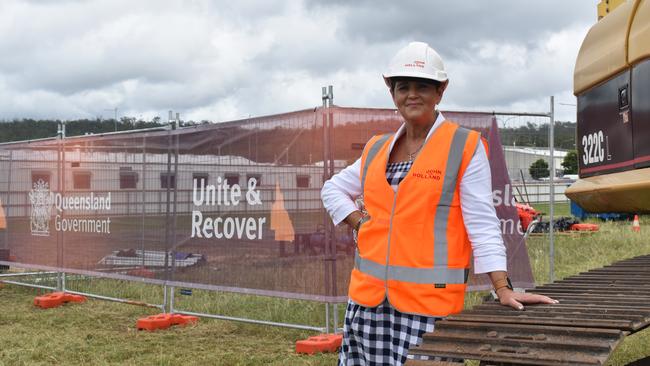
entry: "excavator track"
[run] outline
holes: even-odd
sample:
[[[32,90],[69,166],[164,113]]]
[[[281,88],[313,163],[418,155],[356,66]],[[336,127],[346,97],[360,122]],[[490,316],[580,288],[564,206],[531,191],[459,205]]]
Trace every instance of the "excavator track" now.
[[[435,332],[424,335],[422,345],[410,351],[411,354],[428,356],[439,361],[408,361],[407,366],[459,365],[438,360],[451,358],[481,360],[481,365],[527,365],[584,366],[603,365],[624,337],[642,330],[650,325],[650,254],[625,260],[534,288],[530,292],[547,295],[559,300],[560,304],[548,305],[527,305],[524,311],[514,311],[495,302],[486,302],[469,310],[448,317],[436,323]]]

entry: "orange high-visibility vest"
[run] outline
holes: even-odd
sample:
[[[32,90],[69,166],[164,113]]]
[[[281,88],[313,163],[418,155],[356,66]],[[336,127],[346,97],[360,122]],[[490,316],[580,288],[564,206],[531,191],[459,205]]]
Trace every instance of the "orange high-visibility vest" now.
[[[444,121],[432,134],[426,142],[407,175],[400,183],[396,193],[386,179],[386,171],[392,134],[374,137],[367,143],[362,155],[361,168],[361,178],[365,208],[371,218],[361,225],[358,235],[358,248],[350,280],[349,295],[352,300],[360,305],[372,307],[379,305],[387,297],[392,306],[402,312],[430,316],[445,316],[462,310],[470,264],[471,246],[465,227],[460,206],[459,189],[460,180],[474,154],[480,140],[479,132],[462,128],[452,122]]]

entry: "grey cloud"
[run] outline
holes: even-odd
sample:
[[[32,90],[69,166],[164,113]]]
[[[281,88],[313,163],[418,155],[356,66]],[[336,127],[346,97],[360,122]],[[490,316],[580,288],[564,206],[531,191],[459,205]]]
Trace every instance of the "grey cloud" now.
[[[336,8],[342,15],[343,22],[340,30],[346,37],[361,39],[369,43],[396,42],[416,39],[428,42],[441,53],[449,57],[458,57],[470,42],[479,42],[486,39],[527,44],[532,40],[541,38],[570,24],[589,24],[595,22],[597,0],[581,1],[550,0],[546,1],[513,1],[507,0],[485,1],[434,1],[422,0],[416,1],[364,0],[355,2],[310,0],[306,3],[313,8]]]
[[[441,53],[452,76],[452,84],[445,98],[452,106],[511,105],[570,90],[574,54],[545,49],[549,37],[572,27],[586,30],[595,20],[596,0],[582,1],[427,1],[259,1],[249,0],[234,2],[202,0],[174,0],[162,2],[152,0],[32,1],[2,0],[0,7],[0,119],[36,115],[69,118],[101,115],[103,109],[116,106],[125,113],[142,114],[175,109],[199,119],[238,118],[305,108],[320,104],[320,86],[334,84],[337,105],[390,107],[391,103],[381,79],[381,73],[396,50],[412,39],[427,41]],[[517,62],[492,54],[477,55],[486,45],[507,46],[522,52],[514,54]],[[576,44],[566,44],[566,48],[578,50]]]

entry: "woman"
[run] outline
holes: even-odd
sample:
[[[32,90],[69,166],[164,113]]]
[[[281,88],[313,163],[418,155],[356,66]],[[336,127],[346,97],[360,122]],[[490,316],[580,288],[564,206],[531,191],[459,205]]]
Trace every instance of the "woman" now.
[[[423,333],[433,331],[435,319],[462,311],[470,258],[473,253],[475,273],[488,273],[502,304],[522,311],[524,303],[557,303],[552,299],[541,295],[514,293],[507,277],[505,248],[492,200],[490,171],[485,146],[477,132],[464,129],[449,121],[436,109],[448,85],[448,79],[441,57],[424,42],[412,42],[395,55],[384,78],[394,102],[405,122],[396,133],[373,137],[366,145],[361,158],[326,182],[321,193],[324,204],[335,224],[344,223],[351,226],[358,241],[354,267],[351,276],[342,347],[339,359],[339,365],[401,365],[406,361],[409,348],[421,343]],[[354,205],[354,199],[363,194],[366,215]]]

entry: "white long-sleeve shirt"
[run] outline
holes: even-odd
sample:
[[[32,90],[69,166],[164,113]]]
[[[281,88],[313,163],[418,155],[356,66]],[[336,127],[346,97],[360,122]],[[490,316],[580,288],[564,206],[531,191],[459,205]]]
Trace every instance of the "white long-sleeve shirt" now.
[[[479,143],[478,147],[463,176],[460,183],[460,203],[465,226],[473,249],[474,265],[475,274],[497,271],[506,271],[506,251],[501,234],[500,223],[496,215],[492,200],[491,173],[488,159],[483,144]],[[354,200],[362,194],[360,175],[361,160],[360,158],[324,183],[321,193],[321,197],[325,208],[336,225],[340,223],[351,213],[358,210]],[[405,132],[405,123],[396,132],[389,148],[389,153],[393,149],[395,141]],[[426,139],[428,140],[435,129],[445,120],[440,112]]]

